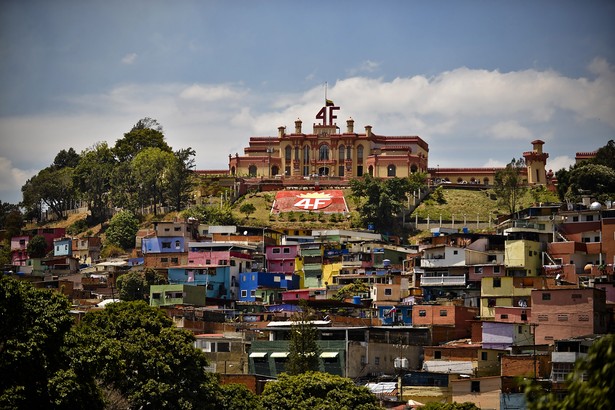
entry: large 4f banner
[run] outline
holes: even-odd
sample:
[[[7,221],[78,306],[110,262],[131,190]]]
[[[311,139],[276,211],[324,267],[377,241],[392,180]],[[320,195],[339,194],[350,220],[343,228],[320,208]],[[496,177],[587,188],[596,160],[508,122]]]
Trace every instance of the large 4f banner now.
[[[271,212],[274,213],[288,212],[293,211],[335,213],[343,213],[348,212],[347,205],[342,190],[323,190],[321,191],[281,191],[277,192],[275,200],[273,204]]]

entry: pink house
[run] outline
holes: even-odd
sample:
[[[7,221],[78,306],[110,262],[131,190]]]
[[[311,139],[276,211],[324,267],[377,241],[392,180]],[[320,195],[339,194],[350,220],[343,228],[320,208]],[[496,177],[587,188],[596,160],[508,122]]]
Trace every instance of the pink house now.
[[[279,246],[266,246],[267,268],[269,272],[276,272],[293,274],[296,271],[295,260],[299,253],[299,245],[283,245]]]
[[[607,333],[609,317],[607,311],[605,290],[593,288],[552,288],[541,290],[533,290],[531,294],[532,306],[531,322],[535,325],[535,338],[536,344],[553,344],[557,340],[594,334]]]

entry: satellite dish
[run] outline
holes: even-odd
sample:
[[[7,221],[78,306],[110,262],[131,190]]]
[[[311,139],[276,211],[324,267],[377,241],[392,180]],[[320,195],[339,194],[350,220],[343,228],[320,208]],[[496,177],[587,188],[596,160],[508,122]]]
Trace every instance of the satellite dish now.
[[[249,233],[248,232],[246,229],[243,233],[244,237],[245,236]]]

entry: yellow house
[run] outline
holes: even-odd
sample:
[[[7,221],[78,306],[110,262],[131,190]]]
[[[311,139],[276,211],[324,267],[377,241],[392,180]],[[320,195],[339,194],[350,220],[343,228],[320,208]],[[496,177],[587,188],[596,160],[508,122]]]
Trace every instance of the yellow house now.
[[[519,277],[520,276],[538,276],[542,267],[542,254],[540,242],[522,239],[516,240],[507,240],[505,243],[505,249],[504,262],[506,269],[507,275]]]
[[[543,286],[544,278],[540,277],[516,277],[507,276],[503,277],[484,277],[481,281],[481,308],[480,313],[482,318],[495,318],[495,306],[514,307],[528,307],[531,302],[531,291],[535,288],[539,288]]]

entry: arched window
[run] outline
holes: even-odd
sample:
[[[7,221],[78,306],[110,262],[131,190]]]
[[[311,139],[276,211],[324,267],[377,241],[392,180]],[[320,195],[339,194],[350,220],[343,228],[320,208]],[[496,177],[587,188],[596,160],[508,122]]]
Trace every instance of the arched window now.
[[[340,145],[339,148],[339,161],[344,161],[345,152],[345,148],[344,145]]]
[[[352,158],[351,153],[351,146],[348,146],[346,149],[346,159],[349,160]]]
[[[279,167],[277,165],[273,165],[275,166],[272,166],[271,171],[272,176],[279,175]]]
[[[387,176],[390,177],[395,177],[396,175],[396,166],[392,164],[389,164],[387,168]]]
[[[295,160],[299,161],[300,157],[300,151],[298,146],[296,146],[295,149]]]
[[[249,176],[254,177],[256,176],[257,172],[257,167],[254,165],[250,165],[248,169],[248,172]]]
[[[324,144],[320,146],[319,151],[319,160],[321,161],[325,160],[329,160],[329,146],[325,144]]]
[[[310,163],[309,165],[310,159],[310,147],[306,144],[303,148],[303,175],[307,177],[310,173]]]
[[[360,163],[362,163],[364,158],[363,159],[364,150],[362,145],[359,145],[357,148],[357,161]]]
[[[234,166],[232,167],[231,168],[231,175],[235,175],[236,174],[236,170]]]
[[[372,165],[371,164],[368,168],[368,174],[371,176],[375,175],[374,174],[374,169]]]
[[[418,169],[417,165],[416,164],[412,164],[411,167],[411,173],[416,173]]]
[[[285,160],[286,162],[290,162],[291,160],[292,150],[291,146],[286,146],[285,149]]]
[[[484,183],[484,185],[489,185],[489,178],[487,177],[485,177],[483,181]]]

